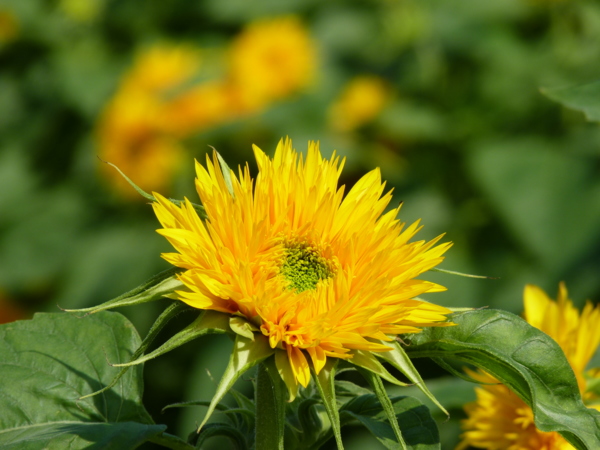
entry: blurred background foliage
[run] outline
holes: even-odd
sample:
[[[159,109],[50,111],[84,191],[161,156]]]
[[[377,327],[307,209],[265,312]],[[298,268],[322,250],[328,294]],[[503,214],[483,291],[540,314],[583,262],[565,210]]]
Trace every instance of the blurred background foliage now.
[[[342,181],[348,185],[378,165],[398,201],[403,201],[402,221],[423,220],[422,239],[443,233],[454,243],[442,268],[499,277],[495,280],[478,280],[435,274],[427,276],[450,289],[431,298],[447,306],[488,306],[521,313],[524,284],[535,283],[551,294],[564,279],[577,306],[600,297],[600,128],[581,113],[564,108],[540,94],[540,90],[600,79],[600,4],[594,0],[331,0],[253,0],[151,1],[129,0],[0,0],[0,322],[26,317],[34,312],[91,306],[123,293],[168,265],[158,257],[169,245],[154,232],[158,225],[149,206],[102,160],[114,163],[143,188],[177,198],[194,197],[193,158],[202,161],[214,145],[233,168],[253,159],[251,143],[270,153],[280,138],[289,134],[298,150],[306,149],[307,140],[319,140],[326,157],[335,149],[347,159]],[[146,402],[158,421],[184,437],[199,420],[202,410],[169,410],[161,417],[160,408],[170,402],[209,398],[216,385],[207,371],[219,376],[227,361],[230,342],[213,337],[190,344],[146,365]],[[442,375],[431,364],[420,364],[433,390],[453,413],[452,420],[440,424],[444,449],[454,447],[463,403],[473,399],[472,386]],[[159,303],[124,311],[143,335],[163,305]],[[357,433],[348,448],[377,448],[369,438]],[[182,327],[189,316],[165,332],[165,337]]]

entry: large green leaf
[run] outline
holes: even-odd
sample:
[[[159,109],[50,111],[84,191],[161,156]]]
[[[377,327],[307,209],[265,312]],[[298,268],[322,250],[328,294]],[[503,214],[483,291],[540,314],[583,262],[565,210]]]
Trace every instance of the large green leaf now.
[[[600,80],[590,83],[560,88],[542,88],[541,92],[553,100],[570,108],[583,112],[588,120],[593,121],[600,121]]]
[[[142,404],[143,383],[141,366],[132,369],[119,380],[113,388],[91,398],[79,400],[83,396],[99,390],[119,373],[119,369],[110,366],[105,360],[128,361],[140,344],[140,338],[131,323],[119,313],[102,312],[81,319],[69,314],[36,314],[32,320],[16,322],[0,326],[0,448],[41,449],[117,448],[115,442],[122,448],[133,448],[161,433],[166,426],[155,425]]]
[[[507,312],[495,310],[475,310],[452,315],[451,319],[457,327],[429,328],[418,334],[407,336],[406,352],[411,357],[451,358],[472,364],[485,370],[507,385],[533,409],[536,426],[543,431],[558,431],[578,449],[600,449],[600,412],[586,408],[582,401],[575,376],[561,349],[555,341],[517,316]]]
[[[148,347],[154,340],[167,323],[187,308],[187,306],[181,302],[175,301],[166,308],[156,320],[152,326],[141,344],[131,358],[135,360],[142,356]],[[118,381],[132,366],[124,366],[111,382],[100,390],[81,398],[86,398],[89,396],[97,395],[113,387]]]

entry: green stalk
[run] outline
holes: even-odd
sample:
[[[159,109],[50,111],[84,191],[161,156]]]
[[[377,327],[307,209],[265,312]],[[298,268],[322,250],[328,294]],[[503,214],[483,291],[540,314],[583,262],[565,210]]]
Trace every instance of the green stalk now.
[[[255,393],[256,421],[255,449],[263,449],[284,450],[284,429],[286,400],[285,393],[285,389],[282,389],[281,382],[279,375],[275,372],[273,375],[279,378],[274,380],[267,368],[267,362],[263,362],[258,365]]]

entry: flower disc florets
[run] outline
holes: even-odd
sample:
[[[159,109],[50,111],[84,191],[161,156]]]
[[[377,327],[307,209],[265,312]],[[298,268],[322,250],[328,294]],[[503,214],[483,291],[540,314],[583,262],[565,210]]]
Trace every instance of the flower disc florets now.
[[[319,249],[306,242],[294,241],[284,244],[285,252],[280,270],[281,275],[289,282],[288,288],[298,293],[308,290],[316,290],[319,281],[330,279],[334,273],[334,267],[332,262],[322,255]]]
[[[306,157],[294,151],[289,140],[280,142],[272,159],[254,146],[259,173],[253,180],[246,165],[237,175],[229,169],[224,175],[216,158],[207,160],[206,168],[197,163],[197,190],[209,219],[202,223],[189,200],[177,206],[157,193],[154,208],[163,228],[158,231],[170,241],[177,252],[162,255],[171,264],[186,269],[179,277],[188,290],[176,292],[179,298],[193,307],[213,310],[244,317],[269,340],[272,349],[277,349],[276,360],[281,373],[292,373],[292,383],[306,386],[310,378],[310,361],[318,374],[329,357],[351,359],[355,351],[382,352],[391,349],[380,341],[390,341],[395,334],[420,332],[421,327],[452,325],[445,320],[449,309],[414,299],[420,294],[445,290],[441,286],[415,277],[439,264],[450,244],[435,245],[440,240],[408,242],[419,229],[418,222],[406,228],[396,218],[400,207],[385,211],[391,199],[391,192],[385,193],[378,169],[366,174],[344,195],[345,186],[337,186],[343,163],[335,154],[329,160],[322,158],[316,143],[310,143]]]

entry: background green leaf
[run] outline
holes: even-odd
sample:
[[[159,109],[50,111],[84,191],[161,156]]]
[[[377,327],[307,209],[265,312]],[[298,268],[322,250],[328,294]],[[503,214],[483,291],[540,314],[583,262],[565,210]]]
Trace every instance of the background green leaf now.
[[[120,370],[107,364],[107,359],[115,361],[128,361],[141,342],[137,332],[126,318],[118,313],[102,312],[82,319],[68,313],[48,314],[36,314],[32,320],[15,322],[0,327],[0,447],[20,449],[108,448],[118,442],[121,448],[133,448],[163,431],[167,427],[154,424],[141,402],[143,386],[141,367],[133,368],[111,389],[91,398],[79,400],[82,396],[98,390],[113,380]]]
[[[587,120],[600,122],[600,80],[591,83],[561,88],[542,88],[540,91],[551,99],[560,103],[568,107],[585,113]]]
[[[424,329],[423,333],[406,336],[406,352],[411,358],[427,357],[458,360],[472,364],[483,369],[507,385],[533,408],[536,426],[543,431],[558,431],[577,448],[592,450],[600,448],[600,412],[587,408],[583,404],[575,376],[562,350],[554,340],[519,317],[507,312],[495,310],[478,310],[454,314],[450,318],[458,325],[454,327]]]

